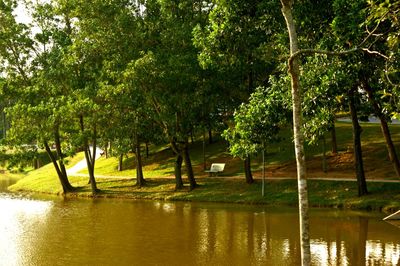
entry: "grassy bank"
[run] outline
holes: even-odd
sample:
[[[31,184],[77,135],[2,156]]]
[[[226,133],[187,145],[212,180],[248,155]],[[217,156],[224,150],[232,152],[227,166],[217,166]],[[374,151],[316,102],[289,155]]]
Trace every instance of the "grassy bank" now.
[[[257,180],[253,185],[246,185],[243,179],[215,177],[198,179],[199,187],[192,191],[188,191],[188,187],[178,192],[174,190],[174,179],[166,178],[148,178],[145,187],[139,188],[134,185],[135,180],[116,177],[112,178],[98,178],[99,193],[95,196],[107,198],[119,198],[153,200],[188,201],[211,202],[225,202],[251,204],[263,204],[271,206],[297,206],[297,180],[267,180],[265,187],[265,196],[261,197],[261,181]],[[368,183],[370,194],[361,198],[357,197],[357,188],[355,182],[341,181],[309,180],[309,193],[310,205],[316,207],[349,208],[353,209],[376,210],[387,212],[400,209],[400,183]],[[9,188],[13,191],[28,191],[42,193],[57,194],[61,192],[55,176],[29,175]],[[91,197],[91,190],[87,183],[87,178],[81,177],[70,177],[72,183],[78,190],[68,196],[72,197]]]
[[[267,180],[265,196],[261,197],[261,183],[259,179],[252,185],[245,184],[243,174],[243,164],[239,158],[232,158],[227,152],[227,144],[221,140],[206,146],[207,167],[214,162],[223,162],[227,165],[220,177],[209,178],[203,169],[202,141],[193,142],[190,149],[196,178],[200,186],[193,191],[184,190],[175,192],[173,174],[174,157],[171,150],[161,146],[151,147],[149,157],[144,156],[144,175],[148,184],[142,188],[135,187],[133,178],[135,174],[134,158],[131,154],[124,158],[124,171],[117,171],[118,162],[116,158],[107,158],[103,157],[96,161],[96,167],[95,171],[100,191],[97,197],[115,197],[137,199],[172,200],[214,202],[226,202],[256,204],[297,206],[297,184],[295,180],[280,180],[276,177],[296,177],[296,171],[292,143],[290,139],[290,129],[281,133],[283,141],[268,147]],[[368,183],[369,195],[361,198],[357,197],[357,191],[356,182],[340,181],[327,181],[309,180],[309,196],[311,206],[379,210],[387,211],[400,209],[400,183]],[[336,155],[328,154],[328,173],[322,172],[321,146],[307,146],[308,177],[331,178],[354,178],[354,174],[351,148],[351,123],[337,123],[338,144],[340,153]],[[384,141],[381,135],[379,125],[375,124],[363,124],[363,139],[365,171],[367,179],[397,179],[390,163],[387,158]],[[14,191],[28,191],[41,193],[58,194],[62,191],[52,165],[48,164],[42,168],[28,172],[18,183],[9,188]],[[87,197],[91,196],[90,188],[87,184],[87,177],[70,176],[70,181],[78,190],[70,196]],[[254,157],[252,166],[254,176],[259,178],[261,174],[261,164],[259,158]],[[67,161],[70,168],[84,158],[82,152]],[[400,126],[392,126],[394,142],[400,142]],[[84,168],[79,174],[88,174]]]

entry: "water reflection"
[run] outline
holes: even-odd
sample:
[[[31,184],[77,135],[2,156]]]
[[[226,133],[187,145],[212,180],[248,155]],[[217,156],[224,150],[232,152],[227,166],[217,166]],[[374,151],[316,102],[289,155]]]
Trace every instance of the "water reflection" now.
[[[0,193],[0,265],[28,265],[30,259],[35,252],[35,242],[37,237],[35,233],[36,229],[45,225],[47,215],[52,205],[51,202],[38,201],[12,197],[8,195]]]
[[[117,200],[65,200],[41,201],[12,198],[4,194],[0,196],[0,265],[169,265],[300,265],[300,246],[298,238],[298,217],[295,209],[268,209],[258,206],[253,206],[159,202],[140,202]],[[323,211],[319,210],[311,212],[311,245],[313,265],[400,265],[400,229],[381,221],[376,217],[368,217],[363,213]]]

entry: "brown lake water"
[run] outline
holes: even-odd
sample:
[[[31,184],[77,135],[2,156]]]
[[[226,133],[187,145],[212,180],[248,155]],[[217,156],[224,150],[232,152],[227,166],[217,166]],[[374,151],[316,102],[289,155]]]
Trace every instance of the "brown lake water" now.
[[[300,265],[300,252],[297,209],[292,208],[274,209],[257,206],[222,204],[184,203],[101,199],[63,199],[58,197],[42,198],[31,196],[24,196],[7,193],[4,188],[14,181],[0,178],[0,265],[159,265]],[[313,209],[310,214],[312,265],[400,265],[400,227],[381,221],[383,214],[377,213]]]

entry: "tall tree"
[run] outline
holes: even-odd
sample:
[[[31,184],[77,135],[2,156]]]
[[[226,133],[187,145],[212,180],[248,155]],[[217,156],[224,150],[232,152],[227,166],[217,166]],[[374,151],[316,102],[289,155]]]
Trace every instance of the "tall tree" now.
[[[302,265],[310,265],[311,261],[310,239],[309,232],[308,195],[306,175],[306,167],[304,147],[304,138],[301,130],[302,124],[302,118],[301,103],[302,101],[300,89],[300,80],[299,82],[300,72],[298,58],[294,55],[299,51],[298,40],[293,14],[293,0],[281,0],[282,8],[282,13],[286,21],[290,44],[290,57],[288,65],[289,73],[291,77],[292,100],[293,116],[293,126],[295,150],[297,169],[299,205],[300,230],[301,256]]]
[[[149,45],[145,45],[142,57],[132,62],[131,69],[132,77],[138,87],[145,93],[147,101],[154,111],[154,118],[163,130],[169,141],[171,148],[176,155],[175,175],[176,179],[176,189],[184,187],[181,176],[181,166],[184,161],[190,185],[190,189],[194,189],[197,185],[194,175],[189,150],[189,137],[194,127],[198,123],[199,113],[201,109],[201,102],[197,96],[201,85],[201,71],[197,61],[197,50],[192,43],[192,30],[195,25],[202,20],[203,1],[148,1],[143,15],[144,19],[144,31]]]
[[[1,32],[2,36],[0,43],[1,57],[7,67],[3,69],[7,76],[7,83],[2,92],[8,97],[12,104],[8,111],[11,121],[11,128],[8,140],[12,145],[31,144],[38,144],[44,146],[54,166],[63,189],[64,193],[73,190],[66,173],[64,162],[65,152],[61,149],[64,137],[62,128],[70,109],[64,108],[66,100],[61,87],[57,83],[55,76],[60,59],[59,55],[65,44],[65,39],[63,33],[63,24],[56,24],[54,14],[48,5],[38,6],[33,15],[35,24],[39,32],[32,38],[32,32],[28,25],[17,23],[11,12],[16,6],[16,2],[11,1],[7,3],[2,2],[0,6],[2,10],[1,15]],[[56,156],[50,147],[53,142],[56,148]]]
[[[213,1],[209,11],[208,22],[204,27],[199,26],[195,27],[195,43],[201,50],[199,61],[203,68],[216,71],[219,78],[215,84],[220,84],[217,88],[214,84],[213,90],[218,93],[213,94],[221,103],[225,103],[225,113],[231,116],[236,108],[243,102],[247,102],[250,95],[258,86],[268,85],[268,76],[276,64],[276,57],[273,46],[269,44],[273,38],[273,32],[282,25],[276,19],[279,11],[271,1],[246,1],[230,0],[228,1]],[[243,156],[246,182],[253,182],[251,171],[250,155]]]

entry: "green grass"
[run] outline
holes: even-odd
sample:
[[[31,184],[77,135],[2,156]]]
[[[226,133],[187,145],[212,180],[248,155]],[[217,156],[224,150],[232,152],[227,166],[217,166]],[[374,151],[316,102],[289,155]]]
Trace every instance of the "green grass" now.
[[[117,197],[137,199],[177,200],[190,201],[203,201],[296,206],[297,202],[297,184],[295,180],[269,180],[266,185],[265,198],[261,197],[261,185],[259,179],[252,185],[245,185],[243,174],[243,162],[238,158],[232,158],[227,151],[227,143],[221,140],[206,146],[207,168],[213,162],[226,162],[225,171],[218,177],[210,178],[203,171],[202,141],[198,140],[191,144],[190,151],[195,173],[199,187],[192,191],[187,188],[181,191],[174,191],[175,183],[173,176],[174,156],[171,150],[164,146],[151,146],[150,155],[147,159],[143,153],[144,173],[147,183],[145,187],[139,188],[134,186],[135,168],[135,157],[131,154],[124,158],[124,171],[117,171],[118,162],[117,158],[101,158],[96,161],[95,173],[99,176],[109,176],[109,178],[98,178],[99,197]],[[311,206],[383,210],[391,210],[400,207],[400,183],[367,183],[370,194],[361,198],[357,197],[357,188],[355,182],[309,180],[309,197]],[[373,175],[380,175],[381,179],[389,178],[394,179],[392,167],[387,158],[384,140],[378,124],[362,124],[363,130],[362,136],[366,169]],[[61,193],[61,188],[52,165],[50,164],[36,170],[28,172],[25,177],[9,189],[16,191],[29,191],[56,194]],[[282,142],[268,145],[267,156],[267,167],[288,165],[294,169],[294,154],[290,128],[281,132]],[[337,126],[337,139],[339,151],[345,153],[352,146],[351,129],[351,123],[339,122]],[[78,190],[72,196],[91,196],[91,191],[86,177],[77,177],[71,176],[70,181]],[[322,152],[321,145],[307,146],[306,150],[308,159],[319,160]],[[391,125],[393,140],[399,147],[400,137],[400,125]],[[255,156],[252,166],[255,174],[260,173],[261,163],[260,157]],[[70,167],[83,158],[83,153],[79,153],[68,161]],[[332,170],[332,176],[339,178],[343,176],[343,172]],[[327,135],[327,148],[331,144]],[[291,176],[295,176],[295,172],[291,172]],[[87,173],[86,169],[80,173]],[[127,179],[118,177],[132,177]]]
[[[97,185],[100,191],[95,197],[151,200],[217,202],[251,204],[260,204],[272,206],[297,206],[297,180],[267,180],[265,188],[265,197],[261,196],[261,181],[257,180],[253,185],[244,184],[242,179],[214,178],[203,178],[198,180],[199,187],[190,192],[187,187],[176,192],[174,179],[166,178],[148,178],[145,186],[140,188],[136,186],[134,179],[122,179],[116,177],[98,179]],[[369,183],[370,194],[363,197],[357,197],[357,187],[355,182],[341,181],[331,181],[309,180],[308,184],[310,205],[316,207],[348,208],[352,209],[375,210],[392,211],[400,208],[400,183]],[[61,193],[58,181],[54,175],[49,173],[41,175],[30,175],[9,188],[13,191],[26,191],[28,187],[31,192],[45,192],[51,194],[57,194]],[[71,183],[78,188],[76,192],[68,195],[72,197],[79,196],[88,197],[92,196],[90,187],[87,183],[87,178],[79,177],[70,177]]]
[[[390,163],[387,159],[387,153],[385,143],[378,124],[374,124],[362,123],[363,130],[362,137],[364,153],[364,158],[366,170],[372,169],[373,167],[383,169],[378,173],[373,171],[372,175],[383,175],[378,177],[390,179],[396,178],[394,172]],[[170,177],[174,175],[174,163],[175,159],[171,150],[166,146],[157,146],[151,145],[149,159],[142,153],[144,176],[152,178],[157,177]],[[206,145],[206,153],[207,169],[214,162],[220,162],[227,163],[222,176],[234,176],[239,177],[244,175],[243,162],[238,158],[233,158],[227,151],[228,144],[219,138],[219,141]],[[294,149],[292,139],[292,130],[288,128],[280,132],[281,141],[277,143],[268,144],[266,156],[267,167],[281,166],[287,164],[295,165],[295,160]],[[136,176],[135,163],[135,159],[133,153],[124,158],[123,165],[123,171],[117,171],[118,165],[118,158],[102,158],[96,161],[95,173],[99,175],[114,176],[123,176],[132,177]],[[336,123],[338,150],[343,153],[351,150],[352,144],[352,136],[351,123],[341,122]],[[190,149],[191,157],[195,175],[199,177],[206,177],[203,168],[203,145],[200,139],[191,144]],[[306,153],[308,159],[316,158],[322,162],[322,140],[316,145],[306,145]],[[261,172],[262,166],[262,162],[260,154],[253,156],[252,167],[254,172]],[[400,143],[400,125],[391,125],[392,136],[395,143]],[[331,145],[330,134],[326,135],[328,155]],[[79,173],[87,173],[89,172],[85,169]],[[337,172],[336,175],[340,176],[343,173]]]

